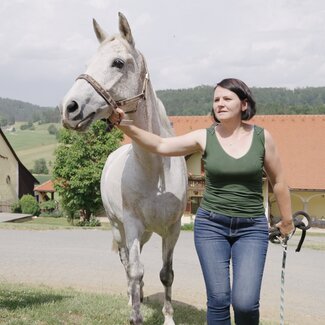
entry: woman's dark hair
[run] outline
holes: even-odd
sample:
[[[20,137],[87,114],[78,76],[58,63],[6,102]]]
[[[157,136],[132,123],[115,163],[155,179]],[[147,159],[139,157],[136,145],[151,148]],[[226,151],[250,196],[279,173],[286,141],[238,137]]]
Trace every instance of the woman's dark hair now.
[[[249,88],[244,82],[238,79],[232,78],[226,78],[228,79],[224,79],[215,86],[214,90],[219,86],[223,88],[227,89],[233,92],[238,96],[240,100],[246,100],[248,105],[246,110],[242,112],[242,120],[250,120],[256,113],[256,104],[253,96],[250,89]],[[212,110],[212,115],[215,121],[219,122],[215,115],[213,108]]]

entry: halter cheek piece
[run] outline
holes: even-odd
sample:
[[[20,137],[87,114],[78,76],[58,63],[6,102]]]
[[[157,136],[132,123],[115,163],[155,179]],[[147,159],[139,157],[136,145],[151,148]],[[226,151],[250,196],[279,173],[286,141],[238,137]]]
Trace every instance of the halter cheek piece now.
[[[149,75],[146,70],[143,83],[142,92],[134,97],[115,101],[108,91],[103,88],[94,78],[87,74],[82,74],[78,76],[76,80],[83,79],[87,81],[94,89],[105,101],[113,110],[115,113],[117,108],[121,108],[125,113],[133,113],[137,111],[138,105],[141,100],[146,100],[146,94],[147,86],[149,79]],[[122,120],[120,124],[123,125],[127,125],[132,124],[132,120]],[[109,131],[115,126],[107,119],[107,122]]]

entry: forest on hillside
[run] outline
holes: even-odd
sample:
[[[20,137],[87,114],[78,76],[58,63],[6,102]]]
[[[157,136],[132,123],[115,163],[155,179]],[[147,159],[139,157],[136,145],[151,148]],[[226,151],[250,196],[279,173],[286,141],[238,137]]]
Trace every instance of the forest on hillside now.
[[[262,115],[289,114],[325,114],[325,87],[317,87],[299,88],[291,90],[284,88],[261,88],[253,87],[252,92],[255,98],[257,105],[257,114]],[[199,86],[197,87],[188,89],[166,90],[157,91],[157,94],[164,104],[168,115],[205,115],[210,113],[212,106],[213,86]]]
[[[283,88],[265,88],[253,87],[252,91],[257,103],[257,114],[261,115],[284,114],[325,114],[325,87],[312,87],[291,89]],[[206,115],[210,113],[212,106],[213,86],[202,85],[197,87],[185,89],[180,89],[158,90],[157,95],[164,104],[168,115]],[[16,121],[48,123],[57,123],[60,119],[58,108],[50,107],[42,107],[17,100],[5,98],[0,98],[0,126],[11,125]]]
[[[60,121],[60,116],[58,108],[50,107],[43,107],[25,102],[6,98],[0,98],[0,126],[12,125],[16,122],[28,122],[32,123],[36,122],[45,123],[56,123]]]

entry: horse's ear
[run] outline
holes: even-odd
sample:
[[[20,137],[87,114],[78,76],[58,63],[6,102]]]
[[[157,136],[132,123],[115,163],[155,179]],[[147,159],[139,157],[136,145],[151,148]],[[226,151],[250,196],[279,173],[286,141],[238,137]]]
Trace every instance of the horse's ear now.
[[[119,17],[119,29],[121,34],[123,38],[127,40],[130,45],[134,47],[135,45],[135,44],[131,31],[129,24],[125,16],[120,12],[118,13]]]
[[[107,37],[106,33],[100,26],[94,18],[93,21],[93,25],[95,33],[99,42],[102,43]]]

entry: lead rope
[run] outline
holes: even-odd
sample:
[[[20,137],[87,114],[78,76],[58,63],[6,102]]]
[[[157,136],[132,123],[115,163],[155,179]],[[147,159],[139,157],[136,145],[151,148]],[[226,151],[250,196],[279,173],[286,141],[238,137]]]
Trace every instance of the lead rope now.
[[[286,237],[281,240],[281,245],[283,248],[282,268],[281,273],[281,281],[280,300],[280,325],[284,325],[284,309],[285,303],[284,305],[285,287],[285,270],[287,253],[288,241],[288,239],[290,238]]]
[[[283,248],[282,268],[281,273],[281,280],[280,303],[280,325],[284,325],[284,297],[285,289],[284,291],[285,283],[285,270],[287,253],[288,241],[294,234],[297,228],[303,231],[300,240],[296,249],[296,252],[299,252],[303,244],[306,235],[306,231],[311,227],[311,219],[309,215],[304,211],[298,211],[293,214],[294,230],[290,235],[283,238],[280,231],[278,227],[271,227],[269,230],[269,240],[273,243],[279,244],[280,243]],[[302,216],[305,221],[304,223],[301,218],[297,218]]]

